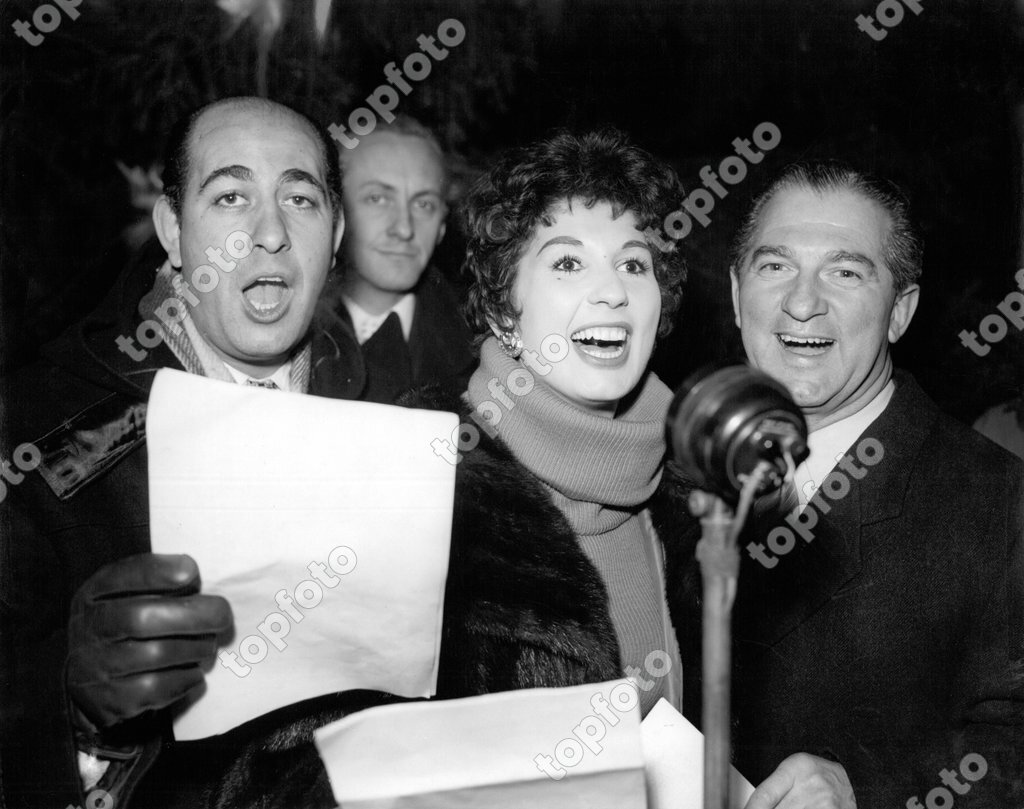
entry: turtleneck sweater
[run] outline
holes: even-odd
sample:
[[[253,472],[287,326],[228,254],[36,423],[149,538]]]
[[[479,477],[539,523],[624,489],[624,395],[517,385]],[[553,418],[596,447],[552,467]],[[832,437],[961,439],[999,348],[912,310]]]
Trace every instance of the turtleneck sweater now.
[[[489,427],[504,441],[518,461],[540,480],[576,535],[583,552],[600,573],[608,592],[610,614],[618,638],[624,674],[637,673],[646,684],[639,690],[643,715],[668,691],[664,667],[645,665],[651,652],[660,652],[677,662],[674,634],[666,625],[665,596],[656,548],[644,510],[660,481],[666,447],[664,422],[671,397],[669,389],[652,373],[648,373],[621,411],[611,418],[578,407],[556,393],[544,381],[542,375],[504,354],[494,338],[488,338],[481,347],[481,364],[471,378],[465,398],[480,413],[501,413]],[[520,378],[525,370],[533,377],[534,386],[515,384],[515,372]],[[502,386],[501,397],[493,392],[496,383]]]

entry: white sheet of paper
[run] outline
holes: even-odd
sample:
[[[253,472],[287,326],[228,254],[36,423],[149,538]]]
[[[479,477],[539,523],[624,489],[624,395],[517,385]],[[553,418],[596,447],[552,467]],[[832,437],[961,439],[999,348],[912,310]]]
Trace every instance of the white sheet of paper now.
[[[529,806],[533,809],[643,809],[646,805],[639,716],[635,687],[621,680],[566,688],[511,691],[464,699],[383,706],[362,711],[316,731],[316,743],[330,778],[335,798],[345,809],[437,809],[459,806],[498,809]],[[556,777],[546,774],[536,760],[541,755],[551,757],[544,767]],[[616,702],[616,695],[627,696],[632,691],[632,706]],[[594,700],[602,700],[605,719],[595,709]]]
[[[453,414],[337,400],[225,383],[167,369],[159,371],[152,388],[147,416],[152,551],[190,554],[199,565],[203,592],[226,596],[234,612],[235,636],[219,654],[233,653],[236,673],[221,658],[206,675],[207,692],[175,719],[175,736],[182,741],[222,733],[250,719],[295,702],[340,690],[367,688],[414,698],[435,693],[444,589],[449,554],[455,467],[431,449],[434,438],[450,439],[459,419]]]
[[[703,761],[704,735],[665,700],[661,698],[642,723],[641,728],[648,789],[648,804],[651,809],[703,809]],[[734,767],[730,767],[730,809],[742,809],[755,789]]]

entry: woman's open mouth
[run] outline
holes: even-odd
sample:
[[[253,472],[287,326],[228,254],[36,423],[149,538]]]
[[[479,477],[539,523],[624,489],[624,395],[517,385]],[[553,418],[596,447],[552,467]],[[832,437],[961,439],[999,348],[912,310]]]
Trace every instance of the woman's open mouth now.
[[[596,326],[580,329],[571,334],[571,340],[580,352],[590,357],[605,361],[619,359],[626,351],[630,332],[623,326]]]

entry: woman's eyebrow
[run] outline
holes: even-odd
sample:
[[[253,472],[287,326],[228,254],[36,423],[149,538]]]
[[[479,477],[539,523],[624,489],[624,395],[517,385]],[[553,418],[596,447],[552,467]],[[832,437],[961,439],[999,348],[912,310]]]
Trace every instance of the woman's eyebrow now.
[[[582,247],[583,243],[579,240],[572,237],[564,236],[556,236],[544,243],[537,251],[538,254],[549,246],[561,244],[571,246]]]

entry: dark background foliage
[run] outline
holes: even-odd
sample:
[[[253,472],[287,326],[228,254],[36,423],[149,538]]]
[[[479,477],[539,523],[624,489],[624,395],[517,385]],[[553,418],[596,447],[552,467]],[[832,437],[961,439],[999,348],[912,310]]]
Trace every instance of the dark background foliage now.
[[[658,350],[655,367],[672,384],[703,362],[738,357],[740,349],[730,310],[725,255],[744,205],[771,172],[799,156],[838,156],[891,177],[907,187],[926,238],[926,262],[921,309],[896,356],[950,412],[967,419],[1024,386],[1024,337],[1014,329],[982,359],[960,345],[959,330],[973,329],[1012,288],[1013,271],[1024,263],[1022,166],[1024,121],[1024,0],[927,0],[877,43],[855,26],[857,14],[875,14],[876,0],[648,0],[486,0],[333,0],[322,37],[316,30],[316,0],[83,0],[78,20],[66,20],[36,48],[13,35],[12,21],[30,18],[37,2],[14,0],[0,10],[0,335],[8,368],[29,361],[40,344],[95,306],[121,271],[149,271],[158,259],[147,220],[155,189],[145,177],[158,172],[164,134],[175,117],[199,103],[232,94],[263,94],[303,109],[326,123],[343,121],[383,80],[383,66],[414,51],[418,34],[433,35],[442,19],[457,18],[466,27],[466,39],[401,101],[401,108],[435,127],[452,156],[456,195],[499,151],[561,126],[583,128],[611,122],[677,167],[688,189],[699,185],[698,170],[732,153],[731,142],[767,120],[780,127],[783,142],[715,207],[711,224],[683,240],[691,277],[676,331]],[[442,252],[450,273],[457,273],[461,244],[455,227]]]

